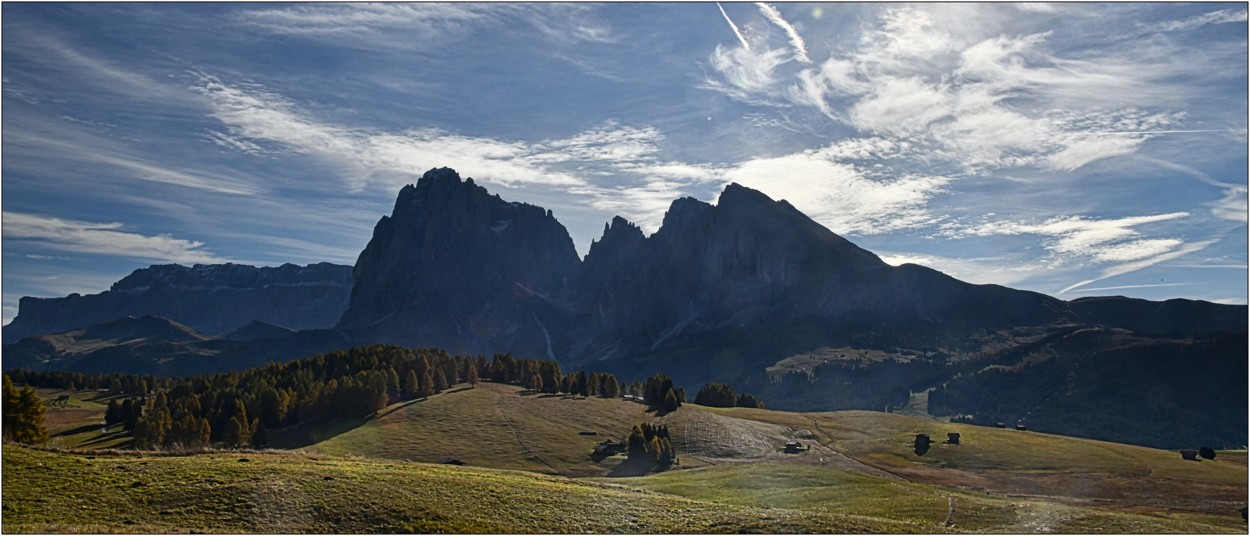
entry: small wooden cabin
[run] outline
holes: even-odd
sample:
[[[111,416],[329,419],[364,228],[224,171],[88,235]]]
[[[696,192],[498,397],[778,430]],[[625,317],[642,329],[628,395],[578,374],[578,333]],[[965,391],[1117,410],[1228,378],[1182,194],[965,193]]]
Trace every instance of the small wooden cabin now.
[[[624,441],[618,442],[613,442],[609,440],[606,440],[599,443],[594,446],[594,455],[604,457],[605,457],[626,452],[626,444]]]
[[[790,440],[785,443],[784,450],[785,453],[794,454],[800,453],[803,449],[803,445],[799,442],[794,440]]]
[[[951,444],[956,445],[960,444],[960,438],[961,434],[953,432],[948,434],[948,439],[947,443]]]
[[[1185,449],[1180,451],[1182,458],[1186,460],[1191,460],[1198,461],[1198,451],[1190,449]]]

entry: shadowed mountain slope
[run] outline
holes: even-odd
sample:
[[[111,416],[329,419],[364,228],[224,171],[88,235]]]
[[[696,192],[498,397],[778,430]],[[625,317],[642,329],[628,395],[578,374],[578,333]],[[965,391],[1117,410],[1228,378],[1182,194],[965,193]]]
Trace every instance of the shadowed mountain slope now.
[[[213,336],[226,334],[254,320],[263,321],[296,329],[315,329],[333,326],[346,307],[351,287],[351,267],[326,263],[304,266],[288,264],[277,267],[256,267],[236,264],[181,266],[176,264],[158,265],[136,270],[103,293],[87,295],[72,294],[62,298],[22,297],[18,315],[2,330],[5,344],[32,335],[44,335],[77,329],[127,316],[161,316],[186,325],[201,333]]]

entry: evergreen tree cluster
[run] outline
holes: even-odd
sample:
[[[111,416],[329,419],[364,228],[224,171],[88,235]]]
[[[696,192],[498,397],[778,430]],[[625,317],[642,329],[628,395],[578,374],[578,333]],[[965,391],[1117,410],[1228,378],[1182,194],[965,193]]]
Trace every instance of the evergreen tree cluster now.
[[[674,411],[686,400],[684,389],[674,387],[673,381],[669,376],[662,374],[657,374],[644,381],[642,388],[642,395],[647,404],[651,407],[666,411]]]
[[[396,402],[430,397],[462,382],[474,387],[483,377],[496,382],[526,386],[543,392],[615,398],[621,395],[621,382],[611,374],[577,372],[564,374],[554,361],[517,358],[509,354],[497,354],[488,362],[485,357],[453,356],[439,349],[410,349],[388,345],[373,345],[235,372],[184,378],[173,378],[116,374],[96,375],[59,371],[12,371],[12,380],[28,385],[65,389],[70,385],[109,390],[114,395],[105,413],[105,426],[119,425],[133,434],[135,449],[197,449],[215,445],[227,447],[263,447],[269,443],[269,431],[284,427],[366,417]],[[9,435],[10,409],[21,405],[10,404],[6,387],[5,434]],[[22,436],[27,443],[37,436]]]
[[[649,423],[643,423],[633,427],[627,441],[627,463],[649,470],[657,468],[664,469],[670,466],[678,460],[670,440],[669,432],[666,425],[653,425]]]
[[[16,369],[7,373],[16,384],[28,385],[36,387],[65,390],[86,390],[95,391],[106,388],[111,395],[127,395],[142,396],[148,394],[151,389],[161,385],[162,379],[168,387],[170,380],[166,378],[160,379],[150,375],[133,375],[118,373],[103,374],[99,373],[92,374],[68,371],[31,371]]]
[[[738,394],[730,385],[718,383],[708,383],[696,394],[695,403],[701,405],[712,407],[730,407],[765,408],[762,400],[752,394]]]
[[[495,382],[520,385],[532,391],[548,393],[588,397],[618,398],[622,395],[623,388],[621,382],[612,374],[595,372],[587,373],[583,371],[563,373],[558,363],[552,361],[517,358],[509,354],[496,354],[488,366],[483,367],[485,371],[484,376]]]
[[[5,440],[26,444],[45,444],[48,438],[48,433],[44,425],[44,418],[45,408],[42,401],[32,387],[28,385],[19,390],[15,386],[9,375],[5,374],[3,378],[3,410],[2,421],[3,436]]]

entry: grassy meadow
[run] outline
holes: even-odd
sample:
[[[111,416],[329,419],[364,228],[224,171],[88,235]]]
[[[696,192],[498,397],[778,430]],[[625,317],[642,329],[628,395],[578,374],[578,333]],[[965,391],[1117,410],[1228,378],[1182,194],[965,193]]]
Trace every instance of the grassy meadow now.
[[[471,533],[786,533],[911,532],[906,524],[810,511],[727,505],[650,492],[624,486],[523,472],[357,458],[269,452],[215,453],[185,456],[102,453],[56,453],[7,445],[3,450],[3,529],[5,533],[202,532],[251,533],[421,533],[444,532]]]
[[[271,440],[283,449],[260,452],[142,453],[114,450],[130,440],[120,433],[102,434],[99,426],[108,400],[105,393],[40,391],[47,401],[68,393],[70,400],[47,407],[51,450],[38,450],[6,444],[3,449],[3,532],[196,532],[269,533],[340,532],[609,533],[724,532],[1244,533],[1247,527],[1236,510],[1246,504],[1246,451],[1221,451],[1215,460],[1185,461],[1176,452],[1030,432],[964,425],[876,412],[797,413],[738,408],[710,408],[689,404],[664,416],[629,401],[533,394],[514,386],[482,382],[477,388],[457,387],[427,399],[396,404],[367,419],[272,431]],[[663,473],[627,478],[609,477],[622,456],[593,461],[588,454],[597,441],[622,438],[643,420],[668,425],[681,464]],[[928,433],[936,442],[920,457],[911,448],[916,433]],[[780,447],[791,438],[812,446],[801,454],[784,454]],[[960,432],[961,445],[943,444],[947,432]],[[445,456],[460,459],[466,466],[437,465]]]

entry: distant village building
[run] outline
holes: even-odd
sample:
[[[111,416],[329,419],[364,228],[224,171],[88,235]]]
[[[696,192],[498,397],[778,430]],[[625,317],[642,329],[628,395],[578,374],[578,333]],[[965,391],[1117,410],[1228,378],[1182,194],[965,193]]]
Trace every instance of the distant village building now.
[[[1022,431],[1026,431],[1027,429],[1025,425],[1023,424],[1016,424],[1015,429],[1015,430]]]
[[[784,451],[785,453],[794,454],[800,453],[803,449],[803,445],[799,442],[794,440],[790,440],[785,443]],[[807,448],[810,450],[810,447]]]
[[[948,436],[948,443],[951,444],[956,445],[960,444],[960,433],[956,433],[952,432],[947,434]]]
[[[996,425],[997,428],[1006,428],[1006,424],[1002,422],[997,422]]]
[[[1191,460],[1198,461],[1198,450],[1185,449],[1180,451],[1183,459],[1187,460]]]

